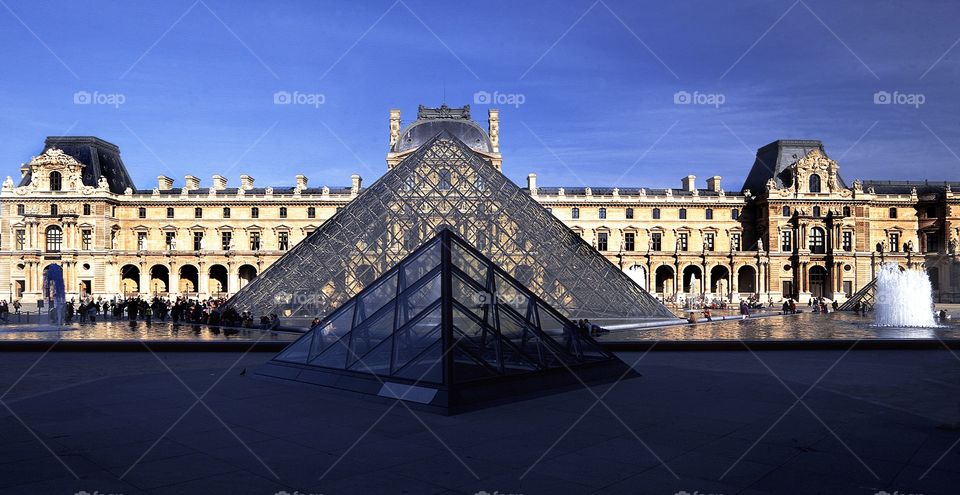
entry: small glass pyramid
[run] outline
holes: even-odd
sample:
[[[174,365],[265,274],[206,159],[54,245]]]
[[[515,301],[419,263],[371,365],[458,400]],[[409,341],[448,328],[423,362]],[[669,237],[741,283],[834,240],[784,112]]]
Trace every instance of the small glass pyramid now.
[[[588,318],[599,320],[650,318],[675,319],[672,313],[551,213],[457,138],[442,131],[388,172],[235,295],[227,304],[239,311],[252,311],[255,316],[274,314],[282,318],[322,318],[367,287],[442,228],[449,228],[569,319]]]
[[[587,336],[580,333],[575,325],[447,228],[339,308],[259,370],[260,374],[411,401],[447,414],[489,402],[495,402],[534,392],[543,393],[560,386],[618,379],[632,373],[626,365]]]

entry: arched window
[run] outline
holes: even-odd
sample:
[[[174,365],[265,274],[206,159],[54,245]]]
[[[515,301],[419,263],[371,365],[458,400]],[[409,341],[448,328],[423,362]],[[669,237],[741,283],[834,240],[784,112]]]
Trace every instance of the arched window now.
[[[49,176],[50,188],[51,191],[60,191],[62,188],[62,176],[60,172],[56,171],[52,171]]]
[[[660,219],[661,217],[661,210],[658,208],[654,208],[652,212],[652,218],[655,219]]]
[[[818,254],[825,254],[825,231],[821,228],[815,227],[811,229],[810,240],[810,246],[809,246],[811,253]]]
[[[606,219],[607,217],[607,212],[606,208],[600,207],[602,208],[599,208],[598,218],[601,219]]]
[[[821,215],[821,208],[818,206],[814,206],[813,209],[813,216],[816,217],[820,217]]]
[[[816,174],[812,174],[809,179],[809,192],[814,193],[821,193],[821,180],[820,176]]]
[[[687,210],[684,208],[680,208],[679,211],[679,219],[686,219],[687,217]]]
[[[711,208],[707,208],[705,212],[705,218],[708,220],[712,220],[713,218],[713,211]]]
[[[735,208],[734,207],[731,211],[731,219],[734,220],[738,220],[740,214],[739,209]]]
[[[782,211],[782,216],[785,217],[790,217],[791,215],[791,208],[788,206],[783,206]]]
[[[438,188],[441,190],[450,190],[452,187],[451,172],[447,169],[443,169],[439,171],[439,183]]]
[[[49,226],[46,231],[46,251],[51,252],[58,252],[61,250],[63,237],[63,233],[61,228],[57,226]]]

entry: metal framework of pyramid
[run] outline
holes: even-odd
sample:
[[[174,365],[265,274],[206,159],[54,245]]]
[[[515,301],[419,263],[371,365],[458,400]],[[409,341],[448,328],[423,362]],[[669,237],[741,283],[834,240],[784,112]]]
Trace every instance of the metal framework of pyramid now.
[[[575,385],[610,381],[636,375],[628,366],[577,329],[574,324],[447,228],[355,296],[258,370],[257,374],[393,399],[401,399],[430,410],[447,414],[526,396],[542,394]]]
[[[600,319],[675,318],[672,313],[547,210],[457,138],[443,131],[388,172],[235,295],[227,304],[239,311],[251,311],[256,315],[275,314],[282,318],[321,318],[376,280],[442,228],[450,228],[487,257],[567,317]]]

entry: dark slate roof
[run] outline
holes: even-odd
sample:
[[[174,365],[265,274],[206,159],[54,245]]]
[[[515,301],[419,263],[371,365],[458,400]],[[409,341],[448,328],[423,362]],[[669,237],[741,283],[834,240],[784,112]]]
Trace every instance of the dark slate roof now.
[[[93,136],[51,136],[46,138],[43,153],[51,148],[58,148],[85,165],[82,178],[83,185],[97,187],[100,177],[106,177],[111,192],[120,194],[124,192],[126,188],[137,189],[121,159],[119,148],[113,144]],[[29,171],[21,181],[20,185],[24,186],[30,183],[32,175]]]
[[[908,181],[886,180],[863,180],[863,186],[864,190],[874,189],[877,194],[910,194],[915,187],[919,196],[935,194],[938,197],[944,193],[945,186],[949,185],[954,190],[960,192],[960,182],[952,181]]]
[[[590,187],[593,196],[612,196],[614,188],[610,187]],[[638,196],[641,188],[637,187],[631,187],[629,188],[619,188],[619,192],[621,196]],[[584,195],[586,187],[563,187],[565,195]],[[665,196],[668,189],[658,188],[645,188],[647,196]],[[538,193],[548,195],[556,195],[559,191],[560,187],[537,187]],[[719,197],[719,193],[709,189],[697,189],[699,196],[706,197]],[[679,189],[671,188],[672,196],[693,196],[692,192],[685,189]],[[729,196],[738,194],[725,191],[725,195]],[[527,187],[522,190],[529,191]]]
[[[295,187],[289,186],[274,186],[273,191],[274,195],[293,195]],[[350,194],[352,187],[348,186],[341,187],[330,187],[330,195],[345,194]],[[217,191],[217,196],[236,196],[239,188],[225,188]],[[208,196],[210,188],[199,188],[188,191],[188,195],[195,196]],[[266,187],[257,187],[244,191],[248,195],[266,195]],[[178,196],[182,193],[182,188],[173,188],[159,191],[161,195],[174,195]],[[302,195],[322,195],[322,188],[308,188],[301,191]],[[133,192],[137,194],[152,194],[153,189],[137,189]]]
[[[449,108],[444,105],[438,108],[428,108],[421,105],[418,112],[418,118],[401,131],[397,141],[392,147],[391,152],[401,152],[418,148],[425,143],[431,140],[439,133],[446,131],[474,150],[489,153],[493,151],[493,146],[485,130],[470,118],[469,105],[462,108]]]
[[[749,189],[755,194],[765,191],[767,182],[771,177],[775,179],[778,187],[793,187],[792,181],[787,169],[797,161],[813,150],[818,150],[827,156],[821,141],[817,140],[777,140],[758,149],[754,164],[744,183],[742,190]],[[848,187],[838,173],[838,180],[842,187]]]

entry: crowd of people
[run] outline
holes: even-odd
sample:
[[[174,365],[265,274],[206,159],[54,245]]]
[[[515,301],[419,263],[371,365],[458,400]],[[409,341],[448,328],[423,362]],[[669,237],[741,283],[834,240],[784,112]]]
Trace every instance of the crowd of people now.
[[[65,322],[96,323],[98,319],[140,321],[150,324],[154,322],[190,323],[253,328],[255,323],[253,314],[248,311],[238,313],[235,309],[223,306],[227,299],[213,298],[202,300],[193,300],[182,297],[171,299],[157,296],[152,298],[131,297],[97,298],[87,297],[80,300],[71,299],[65,303],[64,314]],[[271,329],[279,326],[279,318],[273,314],[259,318],[259,328]],[[7,322],[9,313],[9,304],[5,300],[0,302],[0,321]],[[14,313],[19,314],[22,306],[18,300],[13,302]],[[38,302],[38,309],[42,311],[43,305]]]

